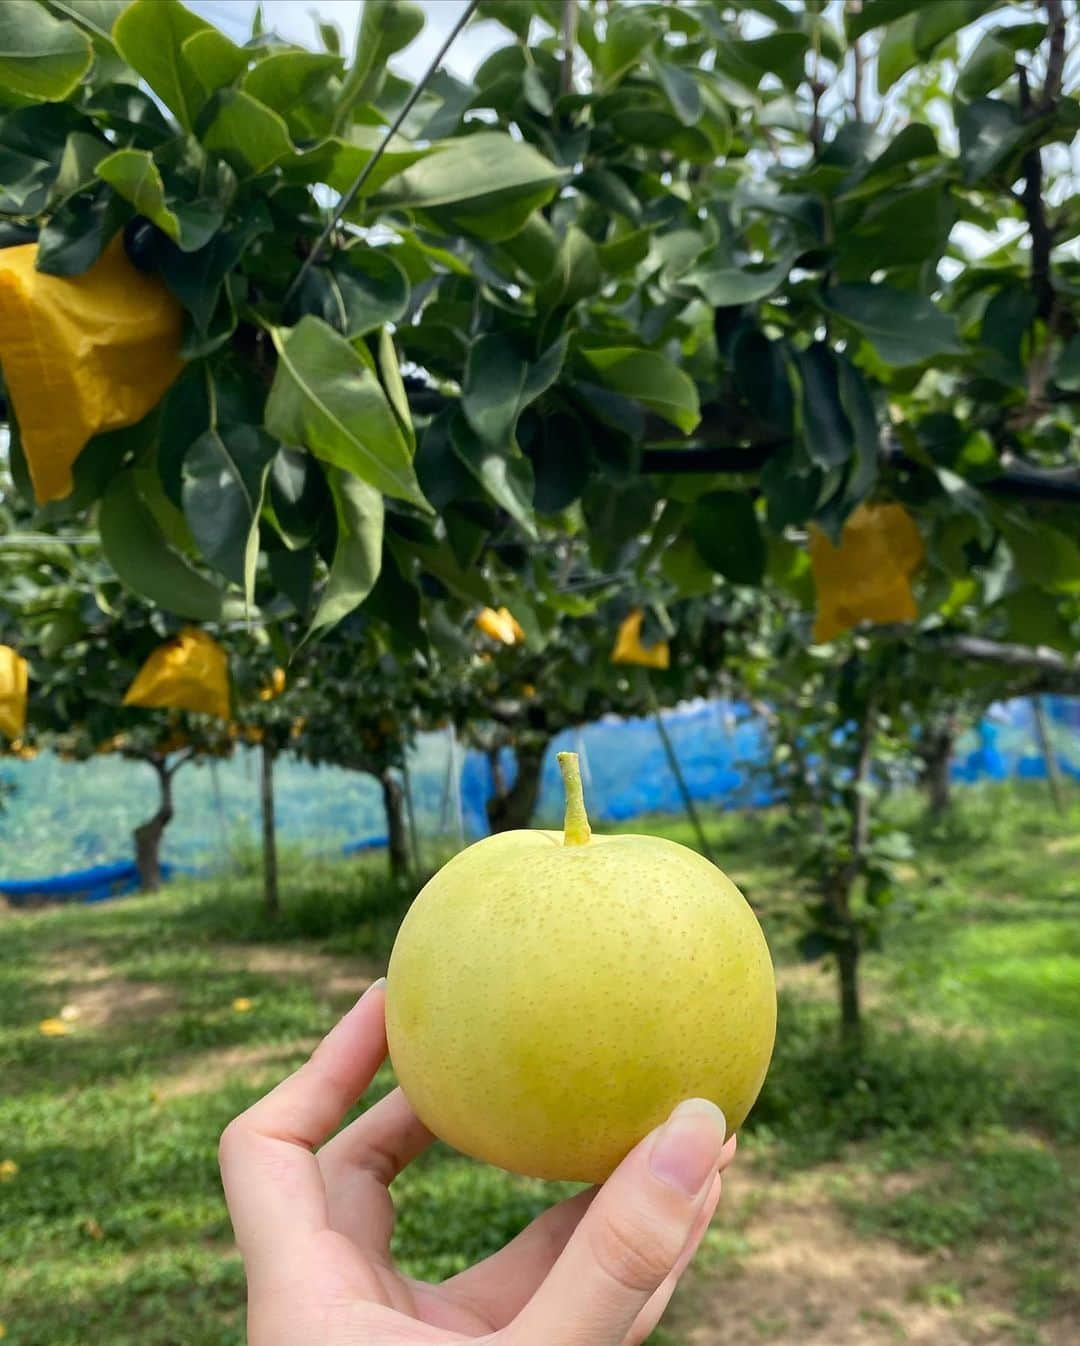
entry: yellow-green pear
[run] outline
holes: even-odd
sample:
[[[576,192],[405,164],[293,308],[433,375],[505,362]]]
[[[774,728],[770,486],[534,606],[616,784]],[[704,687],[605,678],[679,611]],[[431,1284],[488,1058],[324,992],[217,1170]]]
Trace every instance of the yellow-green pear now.
[[[702,1096],[721,1106],[731,1132],[741,1125],[763,1084],[775,1039],[776,1001],[773,967],[761,928],[745,899],[724,873],[696,852],[665,839],[644,835],[592,836],[585,811],[576,754],[559,753],[568,799],[564,831],[520,830],[494,835],[467,848],[444,866],[421,891],[400,928],[389,963],[386,1014],[390,1053],[400,1084],[419,1117],[437,1136],[470,1155],[534,1177],[598,1182],[683,1099]]]

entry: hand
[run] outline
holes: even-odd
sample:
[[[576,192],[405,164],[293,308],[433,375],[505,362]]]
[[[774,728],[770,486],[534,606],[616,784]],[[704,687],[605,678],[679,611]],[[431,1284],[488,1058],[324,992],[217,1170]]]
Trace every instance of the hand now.
[[[734,1155],[735,1137],[724,1143],[724,1119],[714,1106],[697,1100],[686,1103],[631,1152],[601,1188],[582,1193],[547,1211],[498,1253],[438,1286],[404,1277],[392,1264],[389,1248],[394,1216],[388,1185],[433,1139],[397,1089],[329,1141],[349,1109],[369,1085],[386,1054],[383,984],[377,982],[333,1029],[303,1067],[229,1125],[222,1138],[220,1160],[229,1209],[248,1276],[248,1346],[425,1346],[482,1337],[494,1346],[637,1346],[656,1325],[711,1219],[720,1196],[721,1172]]]

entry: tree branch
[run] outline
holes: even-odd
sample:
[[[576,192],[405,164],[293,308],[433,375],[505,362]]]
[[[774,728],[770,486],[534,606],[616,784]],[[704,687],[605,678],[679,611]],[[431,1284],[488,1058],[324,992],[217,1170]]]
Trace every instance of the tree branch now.
[[[1040,690],[1069,694],[1080,692],[1080,656],[1070,656],[1048,646],[1030,646],[1013,642],[1006,642],[963,633],[937,632],[913,633],[910,628],[900,625],[884,625],[874,629],[873,637],[878,640],[897,640],[910,642],[913,647],[947,657],[992,664],[1031,676],[1035,681],[1021,690],[1028,692]]]
[[[1024,183],[1021,199],[1031,241],[1031,271],[1032,285],[1037,301],[1036,316],[1046,320],[1050,315],[1054,302],[1054,292],[1050,274],[1050,257],[1053,239],[1046,217],[1043,199],[1043,168],[1040,148],[1036,143],[1025,153],[1022,163]],[[1039,112],[1033,105],[1027,71],[1023,66],[1018,66],[1018,71],[1021,111],[1026,119],[1030,119]]]
[[[577,23],[578,17],[577,0],[563,0],[562,21],[562,38],[563,52],[561,72],[561,90],[565,95],[574,91],[574,61],[577,38]]]
[[[1062,89],[1066,52],[1067,23],[1062,0],[1045,0],[1049,31],[1049,46],[1045,82],[1037,110],[1041,114],[1048,114],[1052,112]]]
[[[855,39],[850,46],[853,58],[853,73],[852,106],[854,116],[857,121],[863,121],[863,88],[865,64],[865,59],[862,47],[859,39]],[[856,13],[862,10],[861,0],[851,0],[850,8]]]

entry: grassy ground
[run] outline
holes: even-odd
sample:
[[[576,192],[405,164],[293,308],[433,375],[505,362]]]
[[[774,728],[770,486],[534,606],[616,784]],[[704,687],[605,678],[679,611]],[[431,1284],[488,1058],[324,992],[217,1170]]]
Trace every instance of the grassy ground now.
[[[1057,820],[1042,795],[998,787],[968,791],[944,833],[921,833],[886,947],[865,960],[869,1039],[858,1063],[836,1047],[829,974],[792,958],[794,842],[776,817],[708,819],[717,855],[763,912],[781,971],[782,1007],[777,1056],[716,1229],[660,1340],[670,1346],[732,1339],[850,1346],[898,1340],[1066,1345],[1080,1334],[1080,1281],[1074,1259],[1080,1228],[1080,884],[1080,813]],[[12,1346],[167,1346],[237,1346],[242,1336],[242,1281],[217,1183],[215,1145],[225,1122],[296,1063],[383,964],[403,904],[384,885],[377,860],[288,873],[286,914],[275,927],[263,918],[251,879],[176,885],[163,897],[0,917],[0,1162],[0,1317]],[[501,1244],[557,1194],[550,1186],[504,1175],[437,1148],[400,1180],[398,1251],[410,1272],[440,1278]],[[68,1007],[63,1036],[44,1036],[38,1025]],[[657,820],[652,828],[689,842],[684,824]]]

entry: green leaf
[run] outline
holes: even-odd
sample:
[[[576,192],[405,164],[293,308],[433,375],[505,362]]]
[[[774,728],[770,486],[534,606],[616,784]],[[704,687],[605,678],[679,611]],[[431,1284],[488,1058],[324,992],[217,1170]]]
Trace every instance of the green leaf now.
[[[387,62],[391,56],[411,43],[424,26],[424,13],[421,7],[410,0],[365,0],[358,32],[353,64],[346,76],[338,101],[337,127],[345,126],[355,104],[372,101],[385,77]]]
[[[824,469],[839,466],[848,462],[854,448],[854,431],[841,401],[838,358],[824,342],[816,342],[795,357],[802,387],[802,421],[805,445],[810,461]]]
[[[112,29],[117,19],[131,0],[47,0],[48,7],[60,17],[70,19],[80,26],[99,42],[112,46]]]
[[[854,460],[845,485],[845,503],[853,507],[867,498],[876,484],[879,469],[880,437],[876,414],[869,388],[861,373],[853,363],[841,354],[837,359],[839,392],[841,404],[853,430],[854,440]]]
[[[109,142],[98,136],[75,130],[67,138],[57,175],[50,192],[49,204],[54,205],[65,200],[86,187],[98,184],[95,172],[96,165],[111,152],[112,147]]]
[[[703,496],[694,503],[687,525],[687,531],[701,557],[712,570],[736,584],[759,585],[765,572],[766,549],[752,501],[745,492],[714,491]]]
[[[377,344],[376,367],[382,386],[408,445],[410,455],[414,457],[416,448],[416,437],[404,382],[401,376],[396,347],[389,326],[379,329]]]
[[[231,222],[229,227],[215,234],[209,243],[198,251],[185,253],[170,249],[160,258],[160,270],[165,282],[191,315],[198,335],[204,339],[209,334],[226,278],[255,238],[272,230],[273,226],[269,213],[261,201],[257,201]]]
[[[987,358],[980,362],[980,371],[1001,382],[1023,386],[1026,382],[1026,369],[1022,354],[1024,338],[1036,314],[1038,302],[1027,281],[1005,285],[995,293],[985,308],[979,334],[980,343],[987,348]]]
[[[717,68],[752,89],[756,90],[765,74],[774,74],[787,89],[794,90],[805,76],[805,62],[809,44],[809,35],[799,32],[777,32],[767,36],[751,40],[739,40],[718,44],[716,51]]]
[[[169,546],[162,531],[139,493],[134,471],[126,470],[115,475],[104,493],[99,509],[98,526],[106,559],[126,586],[152,603],[179,616],[202,621],[217,621],[223,617],[225,598],[224,593],[190,566],[186,560]]]
[[[1028,137],[1028,128],[1021,122],[1015,109],[1009,104],[1000,100],[985,98],[974,101],[961,109],[957,117],[961,165],[965,183],[970,186],[1002,167]]]
[[[93,55],[92,43],[76,25],[56,19],[42,6],[32,3],[0,5],[0,87],[32,100],[63,100],[74,90],[90,67]]]
[[[478,13],[481,17],[493,20],[501,24],[516,36],[520,42],[527,43],[529,34],[533,8],[531,0],[479,0]]]
[[[538,536],[533,515],[533,474],[529,460],[504,448],[494,448],[475,433],[463,414],[455,417],[450,426],[451,443],[455,452],[491,498],[511,515],[534,541]]]
[[[430,544],[410,540],[397,542],[397,552],[406,551],[416,556],[424,569],[434,576],[454,594],[468,603],[490,603],[492,599],[490,587],[480,571],[474,567],[465,567],[458,561],[448,541]]]
[[[831,287],[825,294],[825,306],[856,329],[872,345],[884,364],[900,367],[920,363],[936,356],[963,353],[964,348],[959,339],[954,318],[942,312],[927,297],[883,285],[855,283]]]
[[[652,40],[656,30],[648,15],[636,7],[616,6],[609,13],[605,38],[598,50],[594,63],[598,72],[607,86],[612,86],[633,66],[637,64],[643,52]]]
[[[405,312],[409,297],[408,279],[387,248],[362,243],[334,255],[327,266],[313,268],[305,278],[297,298],[299,311],[314,313],[344,335],[352,338],[366,334],[390,322],[397,322]]]
[[[298,152],[279,163],[278,170],[289,182],[324,183],[342,194],[349,189],[373,156],[385,133],[382,128],[360,125],[351,128],[348,141],[333,137],[308,150]],[[432,149],[414,147],[396,135],[382,154],[360,192],[358,200],[349,216],[362,214],[368,197],[410,165],[431,155]]]
[[[482,498],[476,478],[454,450],[450,435],[450,426],[457,413],[457,407],[449,406],[432,418],[422,436],[415,460],[417,473],[426,497],[438,512],[444,513],[447,506],[456,501]]]
[[[849,6],[844,6],[844,21],[845,31],[849,40],[857,38],[876,27],[891,23],[905,16],[927,7],[926,0],[866,0],[859,9]],[[941,0],[932,0],[935,7]]]
[[[566,174],[526,142],[517,141],[502,132],[484,131],[450,142],[389,180],[373,200],[378,206],[428,211],[441,208],[449,218],[479,237],[494,241],[511,236],[521,228],[534,209],[550,200]]]
[[[332,504],[323,467],[313,456],[299,449],[284,447],[278,451],[270,470],[268,501],[275,527],[289,550],[302,550],[318,537]]]
[[[1067,621],[1062,613],[1060,602],[1055,596],[1031,585],[1026,585],[1005,596],[1001,604],[1007,615],[1010,638],[1032,645],[1045,645],[1071,652],[1076,644]]]
[[[557,238],[550,225],[541,212],[535,211],[529,216],[521,230],[502,243],[501,251],[530,278],[538,282],[546,280],[554,267],[559,246]]]
[[[774,453],[766,463],[760,474],[760,483],[767,502],[767,518],[771,529],[778,534],[788,527],[805,524],[813,515],[820,497],[823,477],[820,469],[800,463],[802,470],[798,471],[792,461],[793,455],[790,450],[781,449]]]
[[[916,43],[917,13],[910,13],[889,25],[881,41],[877,59],[877,92],[883,96],[905,74],[919,63],[920,58]]]
[[[696,124],[702,116],[703,104],[701,92],[692,74],[678,65],[653,58],[650,62],[650,68],[665,94],[672,109],[682,124],[688,126]]]
[[[711,305],[718,308],[739,306],[760,301],[775,292],[786,279],[794,259],[794,254],[787,254],[772,265],[759,269],[746,269],[730,265],[723,250],[703,256],[690,270],[678,276],[679,284],[696,287]]]
[[[1080,392],[1080,334],[1073,337],[1061,352],[1054,367],[1053,381],[1059,388],[1072,392]]]
[[[648,254],[652,238],[651,231],[643,228],[613,237],[607,242],[600,244],[597,250],[597,256],[601,269],[606,273],[616,275],[632,270],[643,261]]]
[[[570,414],[557,411],[541,418],[538,432],[525,447],[533,468],[535,509],[542,514],[554,514],[564,509],[580,497],[587,484],[593,459],[588,431],[578,418]]]
[[[915,43],[920,59],[926,60],[942,41],[995,6],[1000,0],[934,0],[934,4],[924,5],[918,10],[915,32]]]
[[[999,519],[999,525],[1012,553],[1018,570],[1026,580],[1042,589],[1055,593],[1068,594],[1080,594],[1080,545],[1070,536],[1042,521],[1013,514]]]
[[[986,94],[1000,85],[1015,72],[1015,53],[992,33],[985,33],[961,70],[957,80],[957,90],[964,98],[973,99]]]
[[[608,167],[592,166],[576,176],[571,182],[574,187],[592,198],[608,210],[625,216],[631,223],[640,224],[642,219],[642,204],[620,175]]]
[[[224,203],[217,201],[186,202],[167,197],[161,174],[151,154],[147,151],[130,148],[117,151],[101,161],[96,168],[97,176],[109,184],[142,215],[155,224],[185,252],[198,250],[208,242],[220,227],[224,217]]]
[[[143,78],[153,91],[177,117],[184,129],[192,131],[196,117],[206,100],[206,93],[197,75],[183,55],[183,43],[197,33],[206,30],[212,26],[188,10],[177,0],[134,0],[114,24],[113,37],[120,54]]]
[[[42,212],[62,162],[68,139],[72,134],[90,131],[90,123],[67,104],[44,103],[14,110],[0,120],[0,213],[24,217],[36,216]]]
[[[254,602],[255,573],[259,547],[259,522],[270,464],[279,446],[260,429],[250,425],[233,425],[207,431],[192,442],[184,457],[182,499],[184,514],[196,544],[207,562],[243,589],[248,605]]]
[[[697,389],[692,379],[683,370],[659,353],[626,347],[585,349],[582,354],[595,371],[600,382],[606,387],[640,402],[688,435],[701,420]]]
[[[918,266],[938,259],[944,250],[956,215],[952,192],[942,183],[934,183],[921,189],[880,193],[856,224],[837,233],[837,272],[841,280],[862,279],[879,270],[890,270],[905,266]]]
[[[213,93],[232,84],[251,60],[251,53],[237,46],[216,29],[208,27],[194,33],[183,41],[181,48],[181,60],[194,72],[203,93],[203,106]]]
[[[265,421],[268,431],[283,442],[304,444],[315,456],[388,494],[430,511],[416,480],[409,443],[371,365],[344,339],[318,318],[306,315],[294,328],[271,330],[280,361],[266,406]]]
[[[595,293],[601,285],[601,274],[597,247],[589,236],[575,225],[571,225],[559,245],[552,271],[547,280],[537,291],[537,302],[542,308],[549,309],[562,306],[568,307]]]
[[[339,622],[367,598],[379,577],[381,569],[384,520],[383,498],[377,489],[339,469],[331,468],[327,475],[337,526],[337,539],[329,576],[305,640]]]
[[[470,426],[485,444],[501,450],[510,450],[515,427],[521,411],[551,386],[557,379],[565,358],[567,341],[565,336],[555,343],[536,361],[530,363],[519,356],[505,334],[492,333],[478,339],[470,349],[463,386],[462,411]]]
[[[240,176],[261,174],[295,151],[283,118],[244,91],[230,90],[222,95],[219,109],[202,138],[206,148],[220,154]]]
[[[685,534],[676,536],[665,546],[660,558],[659,567],[664,578],[674,585],[680,597],[684,598],[707,595],[714,587],[714,570],[704,559],[692,538]]]
[[[336,55],[295,50],[286,50],[272,53],[261,60],[245,75],[242,84],[243,91],[283,117],[292,135],[312,134],[319,123],[311,116],[311,105],[329,85],[331,79],[341,68],[341,61]]]
[[[97,261],[108,244],[131,215],[130,207],[104,184],[99,184],[95,194],[81,194],[66,202],[51,215],[38,236],[38,251],[35,264],[37,270],[57,276],[80,276]]]

